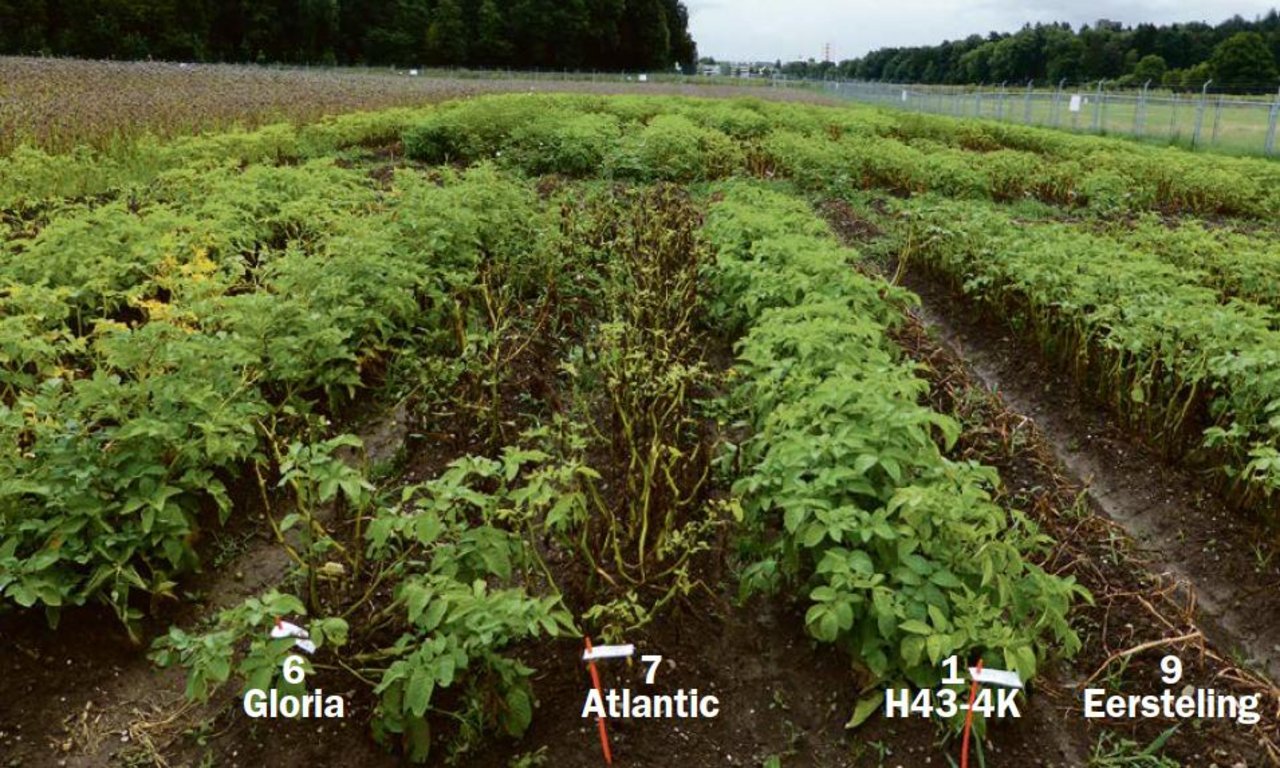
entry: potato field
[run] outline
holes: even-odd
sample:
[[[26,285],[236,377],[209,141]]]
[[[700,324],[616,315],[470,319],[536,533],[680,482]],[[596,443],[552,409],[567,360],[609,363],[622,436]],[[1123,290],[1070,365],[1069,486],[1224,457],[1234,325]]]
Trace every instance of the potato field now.
[[[42,766],[621,766],[1267,766],[1280,761],[1280,559],[1280,165],[981,121],[744,97],[512,93],[163,139],[140,137],[92,148],[17,146],[0,159],[0,766]],[[1021,690],[971,683],[972,667],[1016,674]],[[584,662],[584,648],[629,646],[633,656]]]

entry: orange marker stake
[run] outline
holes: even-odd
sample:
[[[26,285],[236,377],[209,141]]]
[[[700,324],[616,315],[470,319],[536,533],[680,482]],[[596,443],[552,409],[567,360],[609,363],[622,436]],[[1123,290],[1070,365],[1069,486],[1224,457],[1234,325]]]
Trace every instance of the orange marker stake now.
[[[599,734],[606,765],[612,765],[612,756],[606,728],[605,718],[602,716],[597,718]],[[595,661],[591,660],[588,664],[592,682],[597,692],[603,701],[603,691]],[[585,648],[589,652],[593,649],[589,637],[584,637]]]
[[[976,678],[972,683],[962,740],[962,745],[961,768],[968,768],[970,735],[972,726],[974,712],[973,708],[980,685]],[[975,669],[981,671],[983,666],[983,662],[980,658]]]

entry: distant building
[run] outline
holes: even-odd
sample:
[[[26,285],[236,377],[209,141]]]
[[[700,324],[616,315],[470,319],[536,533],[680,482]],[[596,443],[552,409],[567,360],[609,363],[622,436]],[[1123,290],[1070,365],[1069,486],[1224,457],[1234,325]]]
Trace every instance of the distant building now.
[[[720,62],[713,64],[699,64],[699,75],[706,76],[716,76],[740,78],[746,79],[772,76],[774,68],[773,62]]]

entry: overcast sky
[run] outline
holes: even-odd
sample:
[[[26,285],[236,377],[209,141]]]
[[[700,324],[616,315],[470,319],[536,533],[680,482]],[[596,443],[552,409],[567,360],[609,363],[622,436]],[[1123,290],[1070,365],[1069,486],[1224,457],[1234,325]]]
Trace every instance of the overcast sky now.
[[[839,0],[684,0],[691,14],[691,27],[701,55],[733,60],[822,59],[823,45],[831,43],[833,60],[856,58],[878,47],[934,44],[992,30],[1012,32],[1028,22],[1068,21],[1075,27],[1103,18],[1130,24],[1142,22],[1207,21],[1213,24],[1238,14],[1250,19],[1276,6],[1276,0],[1215,2],[1188,0],[1022,0],[973,0],[969,2],[946,2],[942,0],[881,0],[874,2]]]

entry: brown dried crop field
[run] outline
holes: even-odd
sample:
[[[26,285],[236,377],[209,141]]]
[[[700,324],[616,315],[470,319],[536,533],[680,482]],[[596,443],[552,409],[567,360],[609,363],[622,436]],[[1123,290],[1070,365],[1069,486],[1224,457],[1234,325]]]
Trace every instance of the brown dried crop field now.
[[[305,123],[330,115],[395,107],[418,106],[484,93],[535,91],[674,94],[716,96],[741,94],[780,100],[824,101],[823,97],[815,92],[740,86],[715,86],[511,78],[484,79],[437,76],[412,77],[389,69],[285,69],[230,65],[97,61],[48,58],[0,57],[0,156],[24,144],[58,153],[84,144],[101,150],[121,146],[148,134],[164,138],[224,130],[235,127],[250,129],[275,122]]]

